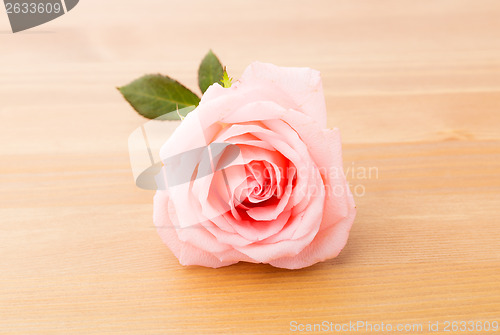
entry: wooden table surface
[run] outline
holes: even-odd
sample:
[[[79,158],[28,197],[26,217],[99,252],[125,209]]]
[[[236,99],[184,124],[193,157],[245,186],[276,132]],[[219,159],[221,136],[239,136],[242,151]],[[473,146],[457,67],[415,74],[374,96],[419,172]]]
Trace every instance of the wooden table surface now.
[[[292,334],[291,323],[341,323],[363,321],[375,324],[423,324],[422,334],[430,333],[428,323],[441,322],[437,333],[444,333],[444,321],[500,321],[500,2],[495,0],[385,1],[150,1],[86,0],[60,19],[25,32],[12,34],[3,7],[0,16],[0,334],[218,334]],[[123,100],[115,88],[145,73],[165,72],[195,89],[197,64],[211,47],[236,78],[253,59],[285,66],[308,66],[322,71],[330,126],[340,127],[343,136],[345,168],[359,209],[347,246],[338,258],[302,270],[290,271],[257,264],[240,264],[216,270],[198,267],[184,268],[160,240],[152,224],[152,192],[136,188],[133,183],[127,149],[127,136],[144,122]],[[372,168],[371,176],[360,173]],[[368,329],[352,333],[368,334]]]

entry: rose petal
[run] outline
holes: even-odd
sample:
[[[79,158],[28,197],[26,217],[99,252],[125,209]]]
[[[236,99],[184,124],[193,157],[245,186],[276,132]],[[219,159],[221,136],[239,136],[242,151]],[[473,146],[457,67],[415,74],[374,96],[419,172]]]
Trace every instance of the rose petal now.
[[[297,269],[309,266],[337,256],[342,250],[347,242],[350,230],[356,214],[356,210],[354,205],[354,201],[351,194],[348,201],[348,211],[346,216],[340,221],[317,234],[316,238],[305,248],[300,253],[296,255],[274,259],[269,261],[270,264],[276,267],[291,269]]]
[[[317,121],[320,127],[326,128],[326,108],[320,72],[309,68],[285,67],[280,67],[268,63],[254,62],[248,66],[242,75],[240,81],[242,84],[249,83],[253,86],[257,86],[261,88],[267,88],[272,92],[278,96],[281,91],[294,101],[295,105],[290,107],[303,112]]]

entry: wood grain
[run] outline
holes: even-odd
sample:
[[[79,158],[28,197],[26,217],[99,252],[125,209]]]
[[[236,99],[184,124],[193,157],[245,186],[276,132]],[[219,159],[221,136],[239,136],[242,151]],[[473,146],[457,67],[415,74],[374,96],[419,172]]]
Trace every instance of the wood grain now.
[[[500,321],[500,20],[500,4],[496,1],[277,1],[165,1],[131,2],[111,0],[105,2],[83,1],[68,14],[48,24],[23,33],[11,34],[5,12],[0,9],[0,334],[112,334],[290,334],[290,321],[305,323],[364,321],[374,323],[422,323],[422,333],[445,334],[442,323],[439,332],[429,332],[428,322],[451,320]],[[152,225],[152,192],[137,189],[133,183],[127,153],[127,136],[145,121],[128,107],[115,89],[144,73],[166,72],[195,89],[197,63],[211,47],[227,65],[232,76],[238,77],[249,62],[259,60],[289,66],[310,66],[322,72],[330,126],[339,126],[343,135],[345,168],[359,211],[347,246],[338,258],[302,270],[290,271],[254,264],[240,264],[216,270],[197,267],[183,268],[159,239]],[[362,174],[372,167],[372,176]]]

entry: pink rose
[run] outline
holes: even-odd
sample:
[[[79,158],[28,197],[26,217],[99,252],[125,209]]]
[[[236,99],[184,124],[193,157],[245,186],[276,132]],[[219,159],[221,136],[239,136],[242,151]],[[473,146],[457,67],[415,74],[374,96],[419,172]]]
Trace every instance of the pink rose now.
[[[302,268],[337,256],[346,243],[355,215],[355,205],[342,169],[341,141],[338,129],[326,129],[326,111],[320,72],[307,68],[287,68],[256,62],[247,68],[239,81],[228,89],[214,83],[205,93],[198,107],[187,116],[161,149],[160,156],[165,165],[161,173],[168,186],[163,190],[158,190],[154,198],[154,222],[162,239],[183,265],[199,265],[217,268],[241,261],[270,264],[277,267],[292,269]]]

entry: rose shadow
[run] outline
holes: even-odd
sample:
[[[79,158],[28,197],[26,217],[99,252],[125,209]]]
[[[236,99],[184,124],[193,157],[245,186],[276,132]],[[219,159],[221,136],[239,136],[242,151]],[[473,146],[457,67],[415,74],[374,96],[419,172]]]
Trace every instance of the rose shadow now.
[[[288,283],[290,289],[300,289],[301,287],[293,284],[294,279],[306,280],[313,283],[316,276],[325,275],[326,271],[333,282],[336,278],[334,274],[344,272],[346,268],[352,266],[353,254],[350,249],[348,244],[336,258],[324,261],[302,269],[292,269],[277,268],[268,264],[256,263],[240,262],[236,264],[216,269],[199,266],[186,266],[181,268],[180,272],[188,277],[192,276],[206,278],[211,284],[209,287],[204,284],[200,285],[196,282],[191,282],[183,283],[192,289],[208,295],[213,291],[214,286],[229,293],[236,293],[242,287],[251,287],[254,292],[259,292],[264,293],[276,289],[275,285],[279,283]],[[352,235],[350,239],[355,238]]]

